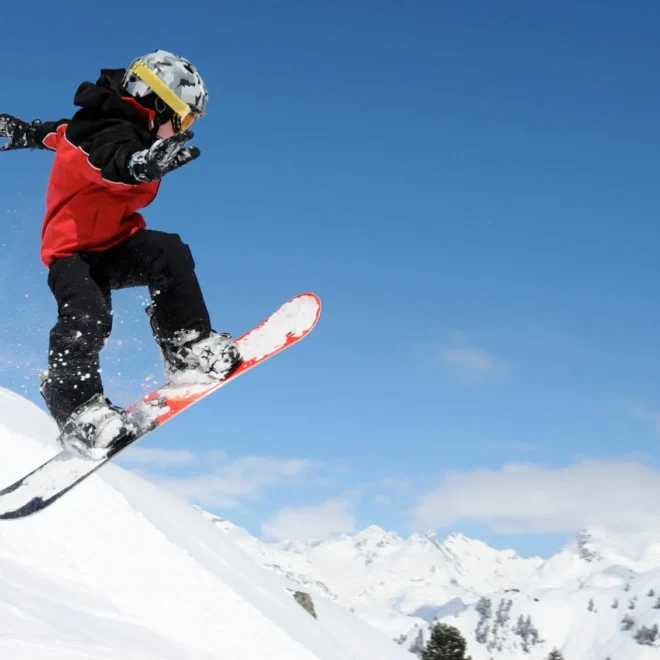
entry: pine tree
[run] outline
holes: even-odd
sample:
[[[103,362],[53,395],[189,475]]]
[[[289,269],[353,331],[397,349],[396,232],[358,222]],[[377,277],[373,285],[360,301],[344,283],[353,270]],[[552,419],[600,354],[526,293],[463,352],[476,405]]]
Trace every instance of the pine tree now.
[[[658,597],[653,607],[656,609],[660,609],[660,597]]]
[[[588,611],[593,612],[595,611],[595,606],[593,598],[592,597],[589,601],[588,606]]]
[[[614,600],[611,606],[613,609],[617,609],[619,605],[619,603],[618,599],[614,599]]]
[[[441,623],[437,623],[433,628],[429,641],[421,655],[422,660],[471,660],[471,657],[465,655],[466,649],[466,641],[456,627]]]
[[[501,652],[508,627],[508,623],[511,616],[510,612],[513,604],[512,599],[501,599],[495,613],[491,627],[487,634],[487,650]]]
[[[410,652],[420,657],[421,658],[423,653],[424,647],[423,631],[420,629],[416,637],[410,646],[409,649]]]
[[[492,616],[492,602],[490,598],[483,597],[476,603],[475,610],[480,614],[482,618],[487,619]]]
[[[635,619],[629,615],[625,615],[621,621],[621,630],[625,631],[630,630],[634,627],[635,623]]]
[[[649,628],[646,626],[641,626],[636,632],[634,636],[635,640],[641,645],[647,645],[652,646],[657,638],[659,630],[658,629],[658,625],[654,623],[654,627]]]
[[[529,652],[530,645],[533,646],[541,642],[538,630],[534,626],[529,615],[525,619],[521,613],[514,628],[513,633],[519,636],[522,641],[521,646],[524,652]]]
[[[655,594],[653,589],[650,589],[648,593],[647,594],[648,597],[653,597]]]
[[[546,660],[564,660],[563,656],[557,649],[553,649],[549,655],[548,655]]]
[[[476,626],[475,633],[476,641],[484,645],[487,641],[490,628],[488,621],[492,615],[492,602],[490,598],[482,597],[474,608],[480,616]]]
[[[501,600],[496,614],[496,624],[501,627],[504,627],[508,622],[510,618],[510,611],[512,607],[512,599],[505,600]]]

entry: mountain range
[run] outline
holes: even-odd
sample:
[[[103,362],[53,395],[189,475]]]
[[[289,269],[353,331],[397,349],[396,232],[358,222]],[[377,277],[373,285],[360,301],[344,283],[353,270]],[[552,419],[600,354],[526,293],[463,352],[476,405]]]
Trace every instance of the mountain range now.
[[[642,660],[659,657],[657,627],[660,617],[660,529],[622,535],[601,529],[582,529],[561,550],[549,558],[519,556],[514,550],[497,550],[483,542],[457,533],[441,539],[433,532],[412,535],[406,539],[373,525],[354,535],[341,535],[325,541],[266,543],[226,520],[201,511],[225,534],[263,566],[294,581],[317,595],[342,605],[410,650],[420,649],[428,639],[433,623],[440,621],[457,627],[466,639],[472,660],[488,660],[496,658],[542,660],[555,648],[568,660]]]

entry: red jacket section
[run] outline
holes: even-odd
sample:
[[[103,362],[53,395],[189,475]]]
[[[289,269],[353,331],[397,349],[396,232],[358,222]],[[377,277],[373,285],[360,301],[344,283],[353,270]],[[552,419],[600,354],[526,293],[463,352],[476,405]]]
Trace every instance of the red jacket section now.
[[[72,119],[45,123],[39,129],[36,136],[39,147],[56,151],[48,184],[45,216],[42,227],[41,261],[48,267],[55,259],[84,251],[98,251],[112,247],[147,225],[138,211],[152,202],[158,192],[159,182],[139,183],[133,180],[128,169],[128,161],[132,153],[150,146],[156,138],[150,130],[153,114],[131,99],[122,97],[116,84],[118,72],[112,78],[107,76],[95,84],[83,83],[76,94],[77,104],[83,107]]]
[[[117,244],[147,225],[138,210],[151,203],[157,194],[158,182],[132,185],[104,180],[100,170],[92,166],[86,153],[66,140],[66,124],[62,124],[44,139],[44,146],[56,151],[46,195],[46,212],[42,227],[41,261],[47,266],[56,258],[68,256],[77,252],[104,250]]]

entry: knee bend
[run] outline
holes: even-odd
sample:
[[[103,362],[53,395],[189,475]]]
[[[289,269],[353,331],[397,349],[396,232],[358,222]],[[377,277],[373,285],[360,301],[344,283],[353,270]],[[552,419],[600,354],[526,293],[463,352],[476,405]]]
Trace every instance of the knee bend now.
[[[159,257],[157,261],[157,276],[174,276],[179,273],[184,272],[188,272],[194,270],[195,265],[189,245],[184,243],[179,235],[175,233],[163,233],[158,237],[159,251]]]

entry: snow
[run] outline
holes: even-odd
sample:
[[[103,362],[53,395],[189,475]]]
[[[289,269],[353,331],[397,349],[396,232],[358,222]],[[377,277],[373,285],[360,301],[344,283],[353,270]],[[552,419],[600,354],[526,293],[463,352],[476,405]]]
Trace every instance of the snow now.
[[[416,533],[406,539],[373,525],[354,535],[343,535],[323,541],[264,543],[233,523],[193,507],[117,464],[109,464],[51,507],[29,519],[0,522],[0,657],[26,660],[117,659],[192,660],[265,658],[295,660],[412,660],[407,649],[420,633],[427,640],[434,617],[458,628],[465,637],[472,660],[544,660],[555,647],[569,660],[650,660],[658,655],[660,639],[649,646],[638,644],[635,635],[660,623],[660,529],[619,535],[603,529],[582,530],[550,559],[520,557],[513,550],[497,550],[480,541],[455,533],[441,540],[434,532]],[[0,489],[56,452],[56,426],[39,408],[13,392],[0,388]],[[309,615],[292,597],[297,589],[311,594],[318,620]],[[491,599],[490,616],[482,621],[478,605],[482,596]],[[523,639],[528,620],[539,638],[529,635],[527,651]],[[624,615],[635,619],[630,630],[621,629]]]
[[[296,337],[301,337],[313,327],[318,319],[321,311],[320,300],[313,294],[301,294],[283,305],[253,332],[249,336],[245,342],[241,343],[241,353],[245,361],[259,360],[285,344],[289,333]]]
[[[109,464],[45,511],[29,518],[0,523],[0,657],[27,660],[125,659],[192,660],[270,658],[292,660],[410,660],[409,653],[338,603],[312,595],[319,620],[313,618],[292,597],[300,585],[258,565],[238,544],[194,508],[118,465]],[[36,405],[0,387],[0,484],[8,484],[56,452],[56,426]]]
[[[660,586],[660,570],[656,570],[635,581],[628,592],[623,585],[603,589],[598,587],[581,589],[559,588],[542,593],[500,593],[492,595],[493,611],[502,599],[512,599],[509,622],[500,636],[502,651],[496,652],[487,644],[494,639],[491,633],[485,643],[477,643],[474,634],[478,616],[472,607],[456,617],[447,618],[444,622],[457,626],[469,641],[469,651],[474,660],[487,660],[495,658],[543,660],[553,648],[559,649],[567,660],[578,658],[582,660],[603,660],[608,657],[612,660],[643,660],[657,657],[659,647],[642,646],[635,641],[633,633],[643,625],[649,627],[660,623],[660,611],[653,608],[657,597],[648,596],[650,588]],[[523,618],[530,617],[543,642],[530,647],[529,653],[523,650],[520,639],[512,630],[521,614]],[[636,620],[632,631],[621,631],[621,620],[628,613]],[[632,598],[635,603],[635,610],[627,609]],[[591,599],[594,604],[593,612],[588,608]],[[616,599],[619,604],[617,608],[611,607]]]
[[[205,513],[220,531],[276,574],[288,576],[323,600],[346,605],[366,621],[409,648],[419,634],[427,641],[434,618],[458,628],[468,642],[468,654],[475,660],[545,660],[553,647],[561,651],[567,660],[644,660],[657,657],[660,639],[652,646],[639,645],[633,636],[643,626],[660,625],[660,599],[660,529],[620,535],[601,529],[582,530],[552,558],[521,558],[512,550],[495,550],[484,543],[457,533],[440,540],[434,532],[412,534],[407,540],[373,525],[354,535],[344,535],[324,541],[264,543],[232,523]],[[485,622],[489,630],[477,640],[478,601],[486,595],[491,601],[491,615]],[[517,630],[520,617],[538,631],[538,644],[531,634],[527,652]],[[621,621],[626,614],[636,619],[632,631],[621,630]],[[495,625],[500,604],[504,605],[499,625]]]

